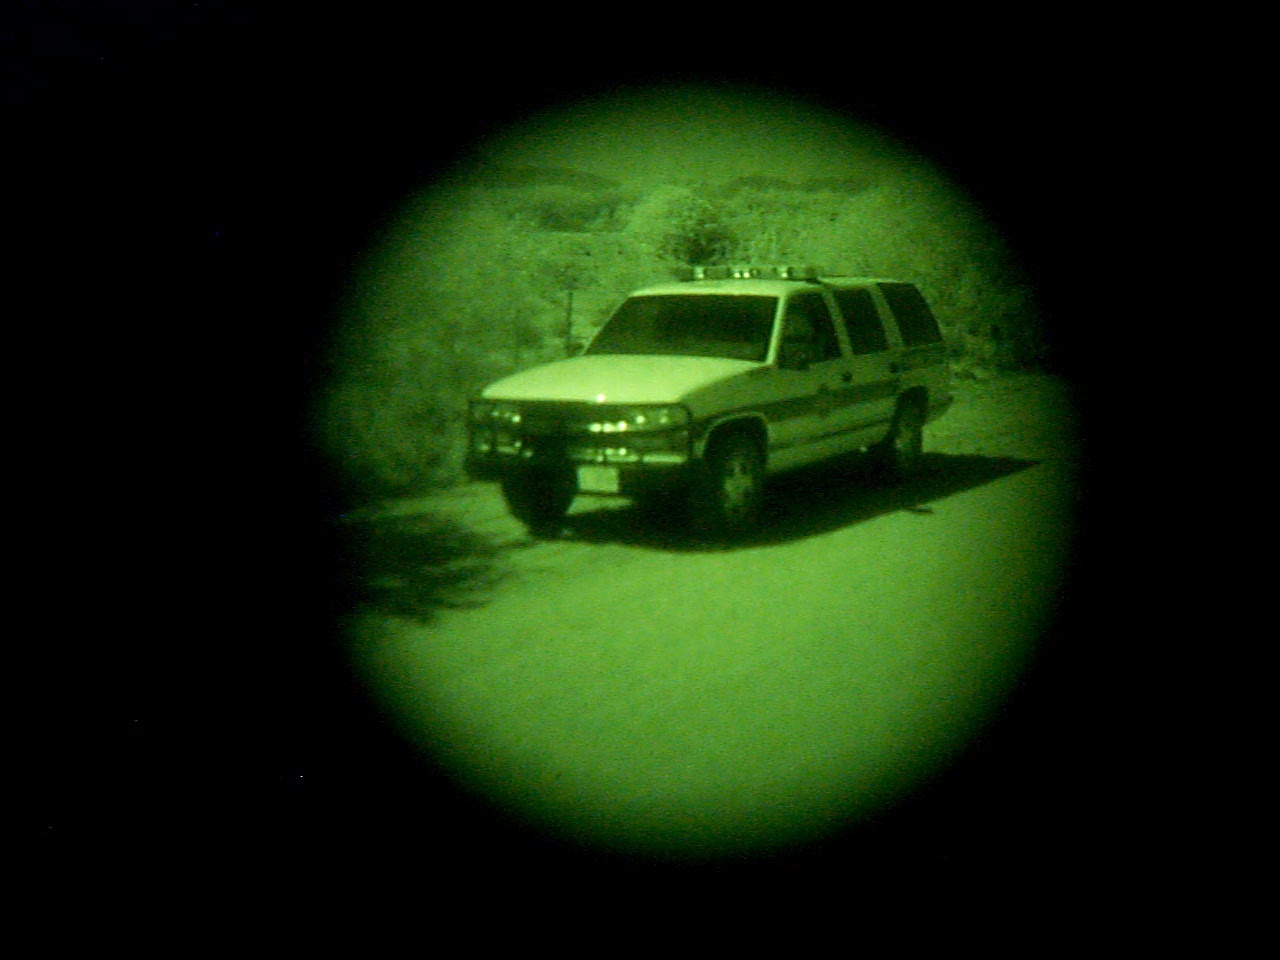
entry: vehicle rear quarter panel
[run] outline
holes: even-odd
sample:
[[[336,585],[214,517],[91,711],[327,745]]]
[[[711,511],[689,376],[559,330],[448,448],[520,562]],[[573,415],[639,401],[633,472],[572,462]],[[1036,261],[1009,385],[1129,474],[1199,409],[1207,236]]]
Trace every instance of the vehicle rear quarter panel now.
[[[950,369],[945,339],[938,342],[912,347],[906,347],[895,316],[888,302],[877,285],[870,285],[869,289],[873,296],[884,326],[900,381],[899,394],[912,389],[924,389],[928,399],[926,414],[928,421],[937,420],[952,403]]]

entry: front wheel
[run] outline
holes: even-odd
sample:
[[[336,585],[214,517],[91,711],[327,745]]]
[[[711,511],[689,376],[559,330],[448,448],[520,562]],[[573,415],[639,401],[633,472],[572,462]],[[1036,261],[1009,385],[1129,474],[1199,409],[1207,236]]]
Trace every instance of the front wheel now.
[[[502,480],[501,488],[509,510],[534,536],[555,536],[559,529],[576,493],[576,480],[571,472],[551,469],[532,469]]]
[[[757,522],[763,495],[764,462],[758,444],[746,436],[736,436],[717,443],[707,454],[692,492],[691,503],[695,524],[705,531],[717,535],[736,535],[752,528]]]

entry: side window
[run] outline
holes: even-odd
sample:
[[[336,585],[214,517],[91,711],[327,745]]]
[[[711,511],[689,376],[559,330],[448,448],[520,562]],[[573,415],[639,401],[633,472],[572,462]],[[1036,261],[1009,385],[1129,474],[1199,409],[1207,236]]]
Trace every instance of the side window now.
[[[816,292],[802,292],[791,297],[788,302],[784,319],[784,332],[794,327],[811,329],[813,333],[813,352],[814,362],[820,362],[839,358],[841,354],[835,326],[825,301],[821,294]]]
[[[858,355],[888,350],[887,339],[871,293],[865,289],[834,290],[837,303],[844,318],[853,354]]]
[[[909,284],[881,284],[880,289],[888,302],[898,323],[905,345],[909,347],[941,341],[942,337],[937,322],[923,297],[915,287]]]

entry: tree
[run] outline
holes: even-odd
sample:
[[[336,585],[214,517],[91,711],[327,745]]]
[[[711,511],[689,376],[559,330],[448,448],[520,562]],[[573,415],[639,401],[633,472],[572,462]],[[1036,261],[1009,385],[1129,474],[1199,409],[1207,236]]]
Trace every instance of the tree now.
[[[664,185],[655,189],[632,209],[626,230],[648,245],[657,259],[672,264],[696,265],[726,263],[733,252],[736,238],[725,220],[721,202],[709,199],[691,185]]]

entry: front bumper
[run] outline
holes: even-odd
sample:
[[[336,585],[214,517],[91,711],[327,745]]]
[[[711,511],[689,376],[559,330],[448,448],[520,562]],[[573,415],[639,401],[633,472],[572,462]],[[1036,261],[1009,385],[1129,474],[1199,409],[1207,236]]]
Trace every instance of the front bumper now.
[[[465,466],[466,475],[473,480],[493,481],[514,480],[533,472],[553,470],[573,473],[580,493],[629,496],[641,496],[682,485],[688,478],[690,463],[687,439],[681,444],[662,444],[666,449],[639,450],[632,446],[586,444],[562,437],[513,438],[507,443],[494,443],[473,435],[470,440]]]

